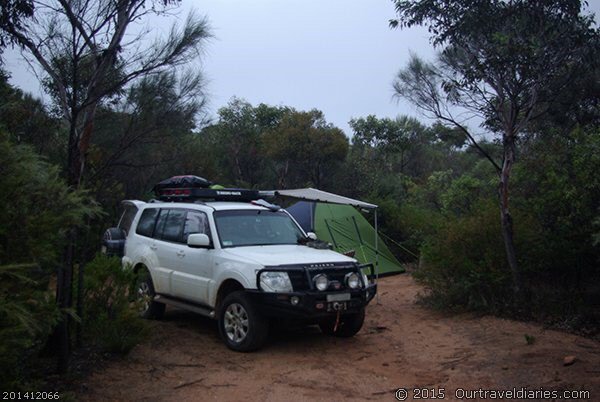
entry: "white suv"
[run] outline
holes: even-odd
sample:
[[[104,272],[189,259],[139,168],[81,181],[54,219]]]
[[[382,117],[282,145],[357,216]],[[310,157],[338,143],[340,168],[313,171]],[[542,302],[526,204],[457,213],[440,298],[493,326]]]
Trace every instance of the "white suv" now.
[[[138,274],[138,295],[144,302],[142,316],[148,318],[160,318],[167,304],[186,309],[217,319],[221,337],[229,348],[239,351],[250,351],[260,348],[267,339],[270,320],[274,318],[297,319],[304,322],[318,324],[324,333],[348,338],[359,331],[364,321],[365,307],[376,294],[376,283],[371,283],[356,260],[328,249],[311,247],[316,237],[311,233],[307,234],[287,212],[267,203],[245,202],[160,202],[124,201],[125,209],[117,228],[110,229],[105,233],[104,245],[111,253],[121,255],[124,266],[133,268]]]

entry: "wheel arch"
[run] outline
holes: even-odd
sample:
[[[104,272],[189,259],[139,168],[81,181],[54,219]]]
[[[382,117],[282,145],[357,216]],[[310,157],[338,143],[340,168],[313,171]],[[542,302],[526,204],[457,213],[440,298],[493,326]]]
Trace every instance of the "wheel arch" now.
[[[139,262],[133,266],[133,271],[136,275],[137,274],[142,270],[144,269],[150,272],[149,268],[143,263],[141,262]]]
[[[245,290],[244,286],[236,279],[229,278],[223,281],[219,287],[216,297],[215,302],[215,311],[218,311],[222,302],[227,295],[231,293],[236,291]]]

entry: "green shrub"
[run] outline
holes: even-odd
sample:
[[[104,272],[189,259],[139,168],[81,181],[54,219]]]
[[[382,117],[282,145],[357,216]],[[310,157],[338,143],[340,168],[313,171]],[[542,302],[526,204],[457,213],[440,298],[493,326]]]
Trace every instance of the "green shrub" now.
[[[149,324],[137,315],[137,304],[131,300],[133,295],[136,277],[132,269],[122,269],[120,258],[97,255],[85,268],[84,293],[84,310],[82,324],[88,341],[106,351],[116,353],[126,353],[145,338],[148,333]]]
[[[71,189],[60,176],[58,168],[50,164],[34,152],[29,146],[12,144],[7,133],[0,131],[0,235],[0,384],[4,390],[27,389],[31,382],[32,368],[38,366],[38,355],[61,316],[55,304],[55,292],[48,290],[52,274],[59,265],[60,254],[64,249],[67,229],[75,227],[81,227],[88,217],[98,213],[98,208],[85,191]]]
[[[53,268],[65,243],[66,233],[69,228],[84,226],[85,218],[98,214],[99,210],[95,202],[90,199],[85,191],[71,189],[59,175],[59,169],[45,161],[28,146],[12,144],[7,138],[8,136],[0,131],[0,206],[0,223],[0,264],[35,263],[48,271]]]
[[[0,265],[0,388],[4,390],[11,390],[26,389],[33,360],[44,345],[46,340],[60,316],[54,301],[54,294],[48,291],[47,281],[33,281],[33,277],[40,278],[40,269],[35,264]]]
[[[501,310],[510,303],[510,274],[506,265],[497,209],[494,202],[479,202],[475,209],[477,213],[464,217],[448,219],[434,235],[430,236],[422,248],[422,263],[415,275],[416,279],[427,287],[430,292],[426,300],[437,306],[447,308],[465,308],[479,310]]]

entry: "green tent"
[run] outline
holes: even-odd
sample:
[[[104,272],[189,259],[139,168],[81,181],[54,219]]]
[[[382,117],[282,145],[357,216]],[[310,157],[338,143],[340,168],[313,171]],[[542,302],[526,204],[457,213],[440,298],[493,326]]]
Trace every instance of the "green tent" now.
[[[362,214],[354,206],[308,201],[300,201],[286,209],[296,220],[306,232],[314,232],[319,239],[331,243],[336,251],[344,253],[355,249],[355,258],[362,263],[376,263],[376,245],[379,251],[378,262],[378,274],[400,273],[405,271],[398,261]]]

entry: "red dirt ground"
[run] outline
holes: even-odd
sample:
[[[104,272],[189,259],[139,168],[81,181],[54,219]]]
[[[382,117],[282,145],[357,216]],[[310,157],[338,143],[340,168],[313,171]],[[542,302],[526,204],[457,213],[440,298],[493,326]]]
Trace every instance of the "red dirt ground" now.
[[[525,387],[529,390],[586,390],[590,392],[590,400],[600,401],[600,343],[574,335],[545,329],[537,325],[489,317],[475,317],[471,315],[446,316],[415,304],[416,295],[421,289],[408,274],[380,279],[380,303],[373,302],[368,308],[365,325],[359,334],[352,339],[339,339],[322,335],[317,327],[278,333],[262,351],[247,354],[232,352],[219,340],[217,327],[214,321],[183,311],[169,309],[164,319],[157,323],[150,339],[137,347],[124,359],[111,362],[78,385],[77,398],[86,401],[118,400],[123,401],[145,400],[152,401],[243,400],[277,401],[314,400],[330,401],[347,400],[394,400],[394,391],[402,386],[409,391],[408,400],[412,400],[412,388],[445,389],[445,400],[456,400],[455,389],[508,389]],[[575,364],[563,366],[563,358],[569,355],[576,356]],[[535,337],[533,345],[527,345],[525,334]]]

